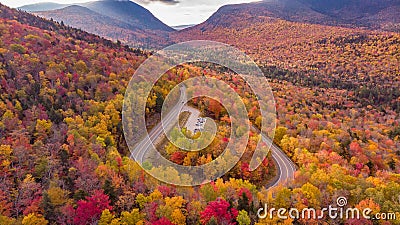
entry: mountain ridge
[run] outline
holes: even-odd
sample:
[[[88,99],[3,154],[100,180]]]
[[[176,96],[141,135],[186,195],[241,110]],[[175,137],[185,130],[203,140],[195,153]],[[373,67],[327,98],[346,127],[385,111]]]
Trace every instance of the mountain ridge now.
[[[81,6],[89,9],[95,12],[123,22],[138,26],[142,29],[152,29],[172,32],[175,30],[161,21],[157,18],[148,10],[136,3],[128,0],[121,0],[117,1],[113,0],[100,0],[91,2],[68,4],[61,4],[49,2],[43,3],[38,3],[29,5],[25,5],[17,8],[28,12],[35,13],[47,11],[59,10],[67,7],[73,5]],[[147,23],[138,19],[144,19],[149,21]]]
[[[382,30],[399,32],[400,17],[395,9],[400,7],[400,0],[394,0],[363,1],[355,0],[334,2],[329,0],[316,1],[312,0],[273,0],[248,3],[227,5],[223,6],[204,23],[216,25],[225,26],[229,25],[228,18],[236,17],[244,20],[255,21],[259,21],[266,17],[282,19],[293,22],[299,22],[334,26],[355,27],[362,27],[374,30]],[[391,14],[381,13],[385,11],[394,11]],[[374,18],[379,17],[378,21]]]
[[[155,49],[159,49],[176,41],[176,36],[195,30],[202,32],[217,27],[222,27],[240,29],[245,28],[252,24],[259,24],[268,23],[272,20],[281,19],[285,21],[343,27],[400,32],[400,18],[398,14],[400,7],[400,0],[381,0],[375,1],[369,0],[365,1],[355,0],[346,1],[342,0],[337,1],[323,0],[319,1],[313,0],[266,0],[257,2],[227,5],[220,7],[209,19],[202,23],[194,26],[175,29],[166,25],[154,16],[151,12],[139,5],[130,1],[104,0],[78,4],[80,6],[91,10],[91,17],[88,10],[82,15],[78,13],[72,13],[65,8],[35,13],[49,19],[53,18],[59,21],[63,21],[70,25],[115,40],[119,40],[134,47]]]
[[[120,41],[133,47],[140,48],[153,49],[161,47],[169,43],[168,33],[175,31],[174,29],[168,26],[155,17],[151,12],[139,5],[130,1],[102,1],[91,2],[85,3],[68,5],[62,8],[48,11],[35,11],[34,14],[48,19],[52,19],[70,26],[85,30],[92,33],[108,38],[115,41]],[[19,8],[23,10],[30,7],[29,6]]]
[[[144,29],[148,29],[166,31],[171,32],[175,30],[164,23],[156,17],[147,9],[134,2],[126,0],[127,1],[102,0],[100,1],[95,1],[81,4],[86,7],[100,14],[105,15],[111,18],[115,19],[132,24],[136,24],[139,28]],[[145,23],[143,19],[147,20]]]
[[[51,2],[45,2],[41,3],[38,3],[26,5],[16,8],[24,11],[31,12],[46,11],[60,9],[68,6],[71,4],[62,4]]]

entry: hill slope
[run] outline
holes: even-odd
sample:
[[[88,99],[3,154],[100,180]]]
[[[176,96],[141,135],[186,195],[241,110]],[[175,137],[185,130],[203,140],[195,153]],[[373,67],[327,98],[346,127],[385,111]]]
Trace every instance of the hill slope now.
[[[0,194],[0,224],[19,224],[21,220],[30,224],[97,224],[100,219],[104,220],[103,211],[106,209],[122,218],[113,220],[115,224],[121,224],[121,220],[130,220],[134,224],[150,224],[158,220],[157,224],[173,224],[165,217],[147,213],[151,206],[138,210],[133,204],[129,206],[127,201],[135,201],[137,194],[148,195],[147,190],[160,186],[157,181],[142,170],[130,156],[123,134],[121,115],[125,91],[134,72],[147,56],[137,51],[126,51],[123,47],[113,44],[109,45],[97,36],[25,13],[10,9],[0,4]],[[254,177],[260,182],[267,180],[272,162],[266,160],[263,164],[263,169],[253,174],[246,172],[246,183],[242,181],[244,177],[227,181],[236,192],[247,190],[248,195],[256,195],[256,186],[247,181]],[[186,69],[179,68],[158,81],[154,94],[158,96],[167,93],[190,72]],[[164,186],[165,194],[161,194],[160,201],[169,202],[179,201],[183,212],[190,211],[191,207],[186,204],[186,190],[177,192],[173,186]],[[154,113],[157,106],[151,103],[155,98],[148,98],[146,112]],[[202,209],[208,205],[200,194],[195,201],[200,203]],[[240,177],[240,169],[238,165],[232,173]],[[200,221],[200,215],[193,215],[192,221]],[[145,80],[137,84],[139,87],[147,85]],[[237,194],[233,201],[238,202],[241,195]],[[160,167],[160,172],[171,172]],[[54,199],[60,199],[59,203],[54,203]],[[185,215],[181,221],[185,224]],[[186,175],[184,179],[192,179]]]
[[[372,29],[382,29],[392,31],[399,31],[398,28],[400,21],[400,17],[397,10],[400,5],[400,0],[394,0],[362,1],[358,0],[342,1],[321,0],[323,1],[309,0],[269,0],[260,2],[232,5],[227,5],[220,8],[208,21],[210,23],[220,22],[217,24],[221,25],[221,19],[228,23],[230,22],[225,18],[232,16],[248,20],[250,16],[254,20],[260,17],[269,17],[278,18],[290,21],[316,24],[340,26],[353,27],[366,27]]]
[[[99,0],[101,1],[96,1],[84,3],[77,3],[73,4],[88,8],[93,11],[98,13],[131,25],[141,29],[148,29],[166,31],[173,31],[175,30],[165,24],[154,16],[150,11],[135,3],[131,1],[111,0]],[[64,8],[73,5],[71,4],[61,4],[49,2],[47,3],[40,3],[27,5],[19,7],[19,9],[29,12],[39,12],[50,11]]]
[[[67,25],[74,27],[83,29],[86,31],[114,40],[119,40],[125,44],[128,44],[134,47],[147,48],[158,48],[169,43],[168,38],[168,34],[175,30],[164,24],[146,9],[136,3],[129,1],[122,1],[104,0],[94,2],[84,3],[77,5],[70,5],[59,9],[47,11],[45,10],[38,10],[42,7],[47,7],[47,4],[35,5],[28,5],[20,8],[25,9],[34,8],[36,15],[61,22],[62,21]]]
[[[85,7],[76,5],[72,5],[61,9],[43,12],[36,12],[35,14],[43,17],[56,20],[70,26],[78,28],[101,36],[116,41],[118,40],[125,44],[129,44],[130,46],[144,48],[158,48],[162,43],[166,43],[166,39],[167,31],[156,31],[149,29],[144,29],[140,28],[136,25],[118,20],[95,12]]]
[[[400,79],[398,75],[400,71],[398,61],[399,57],[400,35],[395,33],[373,31],[357,28],[349,28],[287,21],[272,16],[279,11],[272,12],[260,9],[264,3],[224,6],[208,20],[200,25],[172,34],[171,38],[177,42],[197,39],[218,41],[233,45],[252,56],[258,63],[266,68],[271,67],[277,76],[276,68],[284,69],[290,71],[279,75],[292,82],[304,85],[338,88],[374,93],[375,97],[367,100],[377,106],[384,103],[400,111],[399,97]],[[312,13],[314,17],[326,17],[326,15],[304,10],[302,14]],[[279,5],[288,8],[294,5]],[[298,6],[305,7],[305,3]],[[367,90],[361,90],[363,86]],[[253,11],[248,9],[258,9]]]
[[[131,1],[102,0],[103,1],[96,1],[82,4],[82,6],[86,7],[96,12],[109,17],[135,26],[141,29],[146,29],[162,31],[170,32],[175,30],[162,22],[157,18],[148,10],[141,6]]]

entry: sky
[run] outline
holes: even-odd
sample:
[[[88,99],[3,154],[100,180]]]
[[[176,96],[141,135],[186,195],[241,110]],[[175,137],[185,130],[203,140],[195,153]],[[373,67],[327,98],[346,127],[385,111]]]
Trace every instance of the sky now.
[[[229,4],[233,4],[250,2],[254,2],[259,0],[133,0],[137,3],[148,9],[158,18],[165,23],[170,26],[197,24],[206,20],[223,5]],[[0,0],[1,3],[11,7],[18,7],[24,5],[42,2],[53,2],[65,4],[88,2],[84,0]]]

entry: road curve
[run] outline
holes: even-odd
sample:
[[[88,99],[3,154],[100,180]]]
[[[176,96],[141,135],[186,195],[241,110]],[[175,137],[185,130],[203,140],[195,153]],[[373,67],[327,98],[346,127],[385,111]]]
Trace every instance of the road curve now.
[[[294,179],[294,175],[297,169],[295,164],[291,160],[280,148],[275,145],[269,137],[262,133],[262,139],[267,145],[271,145],[272,157],[276,165],[277,169],[277,175],[273,182],[267,185],[268,189],[282,184],[283,185]],[[134,150],[131,154],[131,158],[136,159],[141,165],[144,161],[145,157],[147,151],[152,147],[152,143],[154,143],[160,136],[164,134],[164,130],[161,121],[149,132],[149,136],[145,138],[140,142],[136,146]],[[174,107],[164,118],[164,125],[166,125],[168,129],[172,128],[173,122],[176,122],[176,118],[179,114],[181,110],[184,106],[186,102],[186,87],[181,86],[180,90],[181,94],[180,98],[178,102]]]
[[[284,185],[294,179],[294,175],[297,169],[295,163],[291,161],[291,160],[280,148],[275,145],[269,137],[264,134],[262,134],[262,140],[268,144],[268,145],[271,144],[272,157],[276,165],[277,169],[277,178],[270,184],[266,187],[272,188],[270,187],[275,187],[281,184]]]
[[[148,137],[146,137],[135,146],[135,148],[131,153],[131,158],[135,159],[137,161],[141,164],[144,162],[144,158],[146,154],[146,153],[153,145],[160,136],[164,134],[164,131],[162,123],[160,122],[150,131]],[[165,131],[168,132],[169,130],[168,129],[172,128],[172,123],[176,121],[176,118],[185,104],[186,100],[186,87],[182,86],[181,86],[180,90],[181,94],[180,98],[178,102],[171,111],[164,116],[164,123],[167,127]]]

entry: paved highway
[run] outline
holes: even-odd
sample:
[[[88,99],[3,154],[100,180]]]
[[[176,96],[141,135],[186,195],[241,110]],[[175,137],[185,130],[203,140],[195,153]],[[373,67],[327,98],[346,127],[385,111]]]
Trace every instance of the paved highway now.
[[[267,136],[263,134],[261,139],[268,144],[271,144],[272,157],[276,165],[277,169],[277,177],[268,186],[269,188],[278,186],[279,184],[285,185],[289,181],[293,180],[295,171],[296,171],[296,166],[291,160],[280,148],[273,144],[271,139]],[[149,138],[146,138],[140,142],[135,148],[134,152],[132,152],[131,157],[132,157],[139,161],[139,163],[143,163],[145,158],[146,152],[152,147],[152,143],[154,143],[160,136],[164,134],[163,125],[160,123],[153,128],[149,134]],[[178,102],[174,107],[164,118],[164,125],[167,125],[166,132],[167,132],[171,129],[176,121],[177,114],[178,116],[181,110],[184,106],[186,102],[186,88],[183,86],[180,88],[181,96]]]
[[[161,122],[155,126],[149,133],[149,138],[147,137],[137,144],[134,150],[131,154],[131,158],[134,158],[142,164],[144,161],[145,156],[147,151],[152,147],[152,143],[155,143],[158,138],[162,135],[164,134],[164,130]],[[168,132],[172,127],[173,129],[174,122],[176,122],[177,115],[179,115],[181,110],[184,106],[186,102],[186,87],[183,86],[180,88],[181,96],[178,102],[170,112],[165,116],[164,117],[164,124],[166,127],[165,132]]]
[[[275,187],[281,184],[285,184],[290,181],[294,179],[294,174],[297,170],[296,166],[291,160],[280,148],[275,145],[269,137],[263,134],[262,135],[262,140],[268,144],[272,144],[270,149],[272,152],[272,157],[277,167],[277,178],[272,183],[267,186],[270,187]]]

